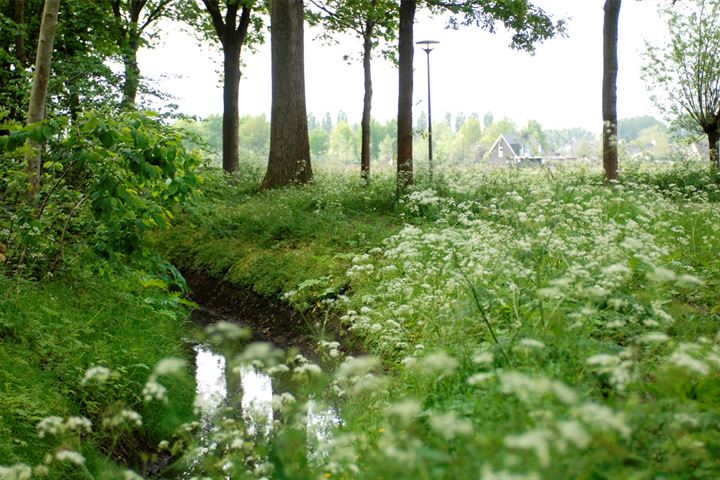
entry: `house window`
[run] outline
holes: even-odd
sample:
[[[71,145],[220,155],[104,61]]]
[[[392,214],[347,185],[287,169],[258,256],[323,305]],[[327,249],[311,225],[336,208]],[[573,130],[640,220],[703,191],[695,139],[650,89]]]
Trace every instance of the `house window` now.
[[[498,152],[498,156],[499,158],[503,158],[504,156],[504,149],[502,145],[499,145]]]

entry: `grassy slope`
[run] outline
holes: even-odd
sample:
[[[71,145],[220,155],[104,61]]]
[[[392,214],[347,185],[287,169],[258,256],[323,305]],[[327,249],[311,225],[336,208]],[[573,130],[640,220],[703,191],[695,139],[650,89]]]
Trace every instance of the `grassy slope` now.
[[[152,448],[160,439],[169,437],[180,423],[192,418],[193,382],[188,375],[164,379],[171,403],[166,407],[143,403],[141,392],[153,365],[163,357],[186,357],[183,341],[183,325],[186,318],[175,297],[156,287],[143,285],[147,278],[135,272],[128,271],[110,279],[86,273],[69,274],[54,281],[32,282],[0,276],[0,447],[0,466],[20,462],[32,465],[41,464],[45,454],[54,452],[61,442],[54,438],[38,439],[36,425],[43,417],[80,415],[92,419],[95,433],[84,436],[81,449],[91,470],[105,462],[105,455],[100,453],[99,446],[107,448],[112,442],[112,435],[99,427],[103,415],[114,409],[125,407],[137,410],[143,417],[141,436],[123,435],[114,452],[115,456],[131,462],[139,462],[138,453]],[[104,388],[84,386],[80,382],[87,368],[98,365],[109,367],[119,375]],[[71,440],[67,447],[77,446]]]
[[[295,290],[306,281],[298,295],[294,297],[295,306],[306,309],[322,298],[335,295],[347,287],[348,281],[345,272],[350,265],[353,254],[381,244],[383,239],[397,232],[401,226],[394,202],[391,178],[379,179],[371,188],[365,189],[352,179],[325,180],[311,187],[259,193],[255,190],[256,178],[243,179],[239,184],[229,186],[219,177],[211,175],[202,201],[189,209],[190,213],[182,217],[173,229],[163,232],[155,239],[156,247],[180,268],[203,272],[238,285],[248,287],[265,296],[276,296]]]
[[[157,242],[181,267],[201,270],[266,294],[287,294],[301,309],[347,288],[350,298],[344,319],[384,361],[392,388],[369,392],[356,390],[343,405],[344,429],[318,473],[333,477],[362,478],[475,478],[481,470],[486,478],[651,478],[662,473],[677,477],[713,477],[720,469],[720,437],[715,426],[720,419],[720,350],[718,328],[720,191],[717,174],[696,167],[626,171],[622,187],[609,188],[587,173],[549,175],[533,172],[450,172],[438,186],[438,193],[418,191],[398,206],[392,206],[392,180],[382,178],[366,190],[345,179],[322,178],[315,186],[257,194],[244,187],[228,188],[215,181],[205,201],[187,211],[176,228]],[[299,478],[308,474],[291,462],[284,465]]]

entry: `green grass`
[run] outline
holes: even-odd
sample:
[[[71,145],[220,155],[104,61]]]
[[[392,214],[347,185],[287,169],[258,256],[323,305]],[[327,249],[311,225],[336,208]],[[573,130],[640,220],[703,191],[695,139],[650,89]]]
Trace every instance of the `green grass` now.
[[[598,173],[466,169],[443,171],[433,191],[422,185],[394,205],[392,178],[379,176],[368,189],[345,177],[321,176],[314,185],[259,193],[246,178],[231,186],[215,177],[205,198],[177,218],[178,226],[157,240],[157,245],[179,264],[270,295],[285,295],[298,308],[309,308],[331,297],[330,307],[382,362],[382,368],[365,366],[348,375],[353,360],[329,357],[325,382],[336,382],[322,394],[339,408],[344,424],[335,430],[333,442],[318,461],[306,461],[301,429],[303,410],[287,407],[276,428],[269,452],[262,444],[254,451],[264,469],[284,478],[640,478],[715,478],[720,470],[720,338],[718,334],[720,279],[720,215],[718,174],[702,166],[630,165],[619,186],[604,186]],[[289,373],[277,375],[277,385],[290,385],[301,405],[311,389],[291,374],[298,366],[289,360]],[[229,451],[238,478],[244,478],[243,459]]]
[[[97,276],[86,270],[79,270],[56,279],[38,282],[0,276],[0,441],[0,466],[20,462],[35,466],[42,464],[47,453],[54,453],[59,448],[77,448],[86,457],[88,468],[95,473],[105,470],[109,460],[119,460],[139,467],[142,452],[152,452],[159,441],[171,437],[180,424],[193,418],[192,407],[194,388],[191,377],[186,374],[163,379],[170,401],[167,406],[143,402],[142,390],[155,363],[166,357],[187,357],[183,336],[186,314],[175,296],[153,285],[149,276],[128,269],[112,276]],[[40,439],[35,425],[48,416],[85,416],[93,422],[93,432],[83,435],[79,444],[77,436],[70,435],[63,440],[50,436]],[[142,415],[143,426],[136,431],[111,432],[101,426],[104,417],[122,408],[134,409]],[[106,366],[116,374],[105,386],[82,385],[85,370],[94,366]],[[62,475],[63,470],[52,468],[53,475]]]
[[[209,181],[201,201],[187,208],[186,214],[181,216],[174,228],[159,232],[154,240],[155,246],[181,269],[197,271],[249,288],[265,296],[277,296],[297,289],[304,281],[306,285],[293,300],[297,307],[307,309],[323,298],[336,295],[348,286],[345,272],[350,265],[353,253],[377,245],[400,228],[393,190],[394,182],[389,178],[380,178],[369,188],[364,187],[356,180],[346,176],[336,180],[326,176],[312,186],[292,188],[269,192],[256,192],[258,177],[242,178],[239,184],[229,184],[212,172],[208,172]]]

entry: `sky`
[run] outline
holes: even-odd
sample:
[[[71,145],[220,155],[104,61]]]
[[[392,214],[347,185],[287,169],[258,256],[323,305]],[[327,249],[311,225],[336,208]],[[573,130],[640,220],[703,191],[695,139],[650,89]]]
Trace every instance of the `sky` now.
[[[531,119],[539,121],[544,128],[582,127],[592,131],[599,131],[602,125],[601,104],[603,0],[538,0],[534,2],[556,18],[567,18],[567,37],[550,40],[538,46],[534,55],[509,49],[510,34],[500,28],[494,35],[472,26],[457,30],[446,29],[443,18],[431,18],[423,12],[418,12],[414,32],[416,40],[432,39],[440,42],[430,55],[433,120],[437,121],[447,112],[468,114],[491,112],[496,119],[508,117],[521,126]],[[142,75],[157,81],[160,88],[174,96],[180,112],[201,117],[222,112],[222,88],[220,77],[222,55],[219,46],[199,46],[196,40],[176,25],[163,25],[163,41],[153,49],[142,49],[139,58]],[[345,111],[350,122],[359,122],[362,110],[363,82],[361,62],[345,63],[343,56],[361,50],[361,41],[351,37],[342,37],[337,45],[329,46],[316,39],[317,30],[305,28],[306,107],[320,119],[328,111],[334,119],[340,110]],[[645,42],[660,43],[665,36],[665,27],[657,12],[658,0],[628,1],[622,3],[619,31],[618,117],[622,118],[644,115],[660,117],[640,72]],[[269,113],[271,104],[270,49],[267,43],[253,52],[243,50],[244,69],[240,87],[240,115]],[[387,61],[378,59],[373,61],[373,117],[383,122],[395,118],[397,111],[397,69]],[[415,47],[414,116],[427,109],[426,53]]]

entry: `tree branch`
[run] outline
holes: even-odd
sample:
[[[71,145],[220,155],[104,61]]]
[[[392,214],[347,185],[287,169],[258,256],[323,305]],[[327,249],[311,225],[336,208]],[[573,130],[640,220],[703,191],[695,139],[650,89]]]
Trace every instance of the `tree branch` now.
[[[219,6],[217,0],[202,0],[207,10],[211,17],[213,25],[221,43],[221,44],[225,45],[225,26]]]
[[[173,0],[163,0],[159,2],[155,9],[150,12],[140,28],[138,29],[141,34],[148,26],[159,18],[162,14],[165,9]]]

